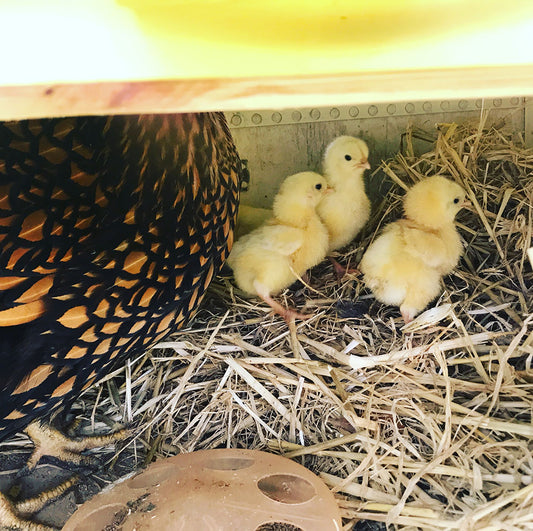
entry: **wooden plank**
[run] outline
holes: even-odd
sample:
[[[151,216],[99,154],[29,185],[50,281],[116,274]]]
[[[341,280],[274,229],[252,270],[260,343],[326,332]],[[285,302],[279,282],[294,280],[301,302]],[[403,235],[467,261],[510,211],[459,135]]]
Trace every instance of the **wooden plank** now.
[[[367,72],[341,75],[233,78],[212,79],[124,82],[53,84],[18,86],[0,86],[0,119],[4,120],[58,116],[168,112],[193,112],[219,110],[227,111],[236,110],[275,109],[291,107],[358,104],[439,99],[526,96],[533,94],[533,65],[425,70]]]

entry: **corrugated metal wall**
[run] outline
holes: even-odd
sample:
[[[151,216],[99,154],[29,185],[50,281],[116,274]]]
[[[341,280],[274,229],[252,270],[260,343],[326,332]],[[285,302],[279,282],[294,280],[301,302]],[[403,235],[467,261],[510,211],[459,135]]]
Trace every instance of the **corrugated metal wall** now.
[[[369,144],[371,164],[373,171],[382,160],[390,157],[399,150],[401,135],[409,125],[433,133],[437,123],[479,119],[481,109],[490,109],[489,122],[505,119],[506,127],[518,133],[527,133],[527,108],[523,97],[486,100],[454,100],[407,102],[378,105],[361,105],[346,107],[307,108],[226,113],[237,146],[242,158],[247,159],[251,178],[249,188],[242,196],[243,203],[255,206],[270,206],[281,181],[288,175],[301,171],[309,170],[320,171],[322,154],[329,142],[337,136],[345,134],[362,137]],[[414,145],[421,152],[431,149],[431,143],[419,140]],[[371,195],[379,183],[369,182],[369,191]]]

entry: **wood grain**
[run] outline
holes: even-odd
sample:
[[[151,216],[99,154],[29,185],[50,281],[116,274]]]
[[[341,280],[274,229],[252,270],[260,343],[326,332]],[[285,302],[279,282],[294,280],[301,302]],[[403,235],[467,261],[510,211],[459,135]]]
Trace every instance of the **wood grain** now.
[[[14,86],[0,86],[0,120],[61,116],[110,114],[193,112],[218,110],[227,111],[327,105],[341,105],[449,98],[468,98],[528,96],[533,94],[533,65],[396,71],[315,76],[230,78],[186,80],[146,81]]]

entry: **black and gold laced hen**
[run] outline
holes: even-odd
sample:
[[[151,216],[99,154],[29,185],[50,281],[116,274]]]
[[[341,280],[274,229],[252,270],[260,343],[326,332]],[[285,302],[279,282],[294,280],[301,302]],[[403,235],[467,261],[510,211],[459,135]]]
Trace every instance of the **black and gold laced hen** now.
[[[138,353],[191,319],[212,278],[217,274],[231,248],[239,194],[241,164],[222,113],[115,117],[90,117],[17,122],[0,125],[0,440],[26,427],[33,419],[47,416],[56,409],[67,409],[80,392],[127,357]]]

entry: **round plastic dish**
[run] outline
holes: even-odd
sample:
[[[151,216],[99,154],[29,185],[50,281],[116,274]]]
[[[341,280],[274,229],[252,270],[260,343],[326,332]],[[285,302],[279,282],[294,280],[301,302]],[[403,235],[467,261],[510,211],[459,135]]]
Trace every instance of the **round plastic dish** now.
[[[265,531],[269,530],[306,531],[338,531],[342,528],[340,513],[334,498],[325,484],[318,477],[302,466],[288,459],[261,451],[232,449],[215,449],[183,454],[156,462],[140,473],[116,484],[82,505],[65,524],[63,531],[97,531],[170,530]]]

